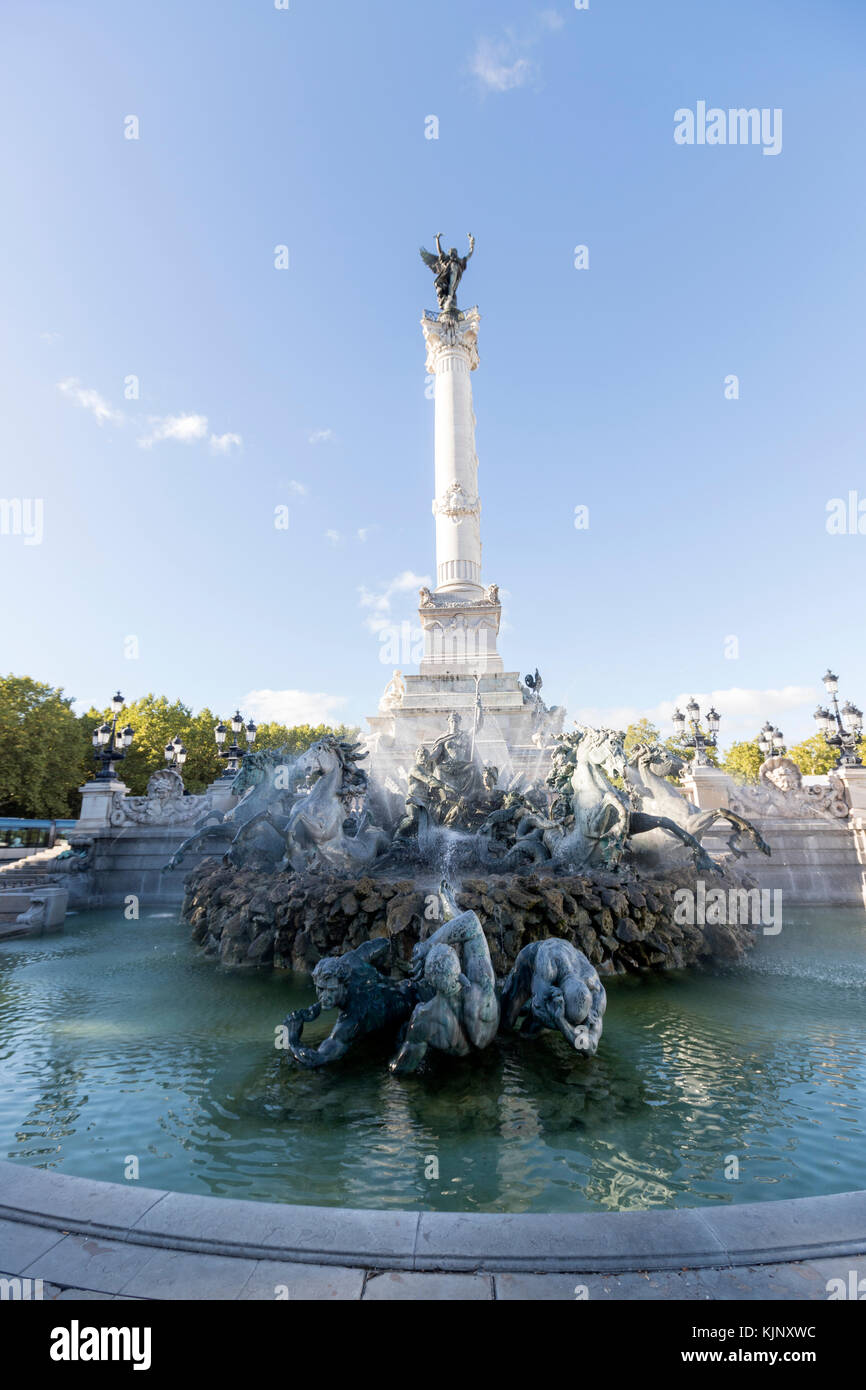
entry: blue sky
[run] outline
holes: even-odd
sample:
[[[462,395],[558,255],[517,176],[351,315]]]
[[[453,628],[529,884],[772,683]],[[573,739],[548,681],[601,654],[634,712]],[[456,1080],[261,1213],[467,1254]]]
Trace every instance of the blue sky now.
[[[478,240],[460,301],[481,308],[480,367],[474,378],[486,582],[499,582],[506,604],[500,647],[508,669],[543,671],[546,697],[583,718],[622,721],[644,712],[663,719],[678,697],[711,695],[723,716],[723,739],[750,735],[770,716],[792,738],[806,736],[828,661],[861,708],[866,695],[863,631],[865,534],[828,535],[827,502],[866,490],[863,447],[866,203],[861,165],[866,16],[860,0],[732,0],[720,7],[679,0],[533,4],[314,0],[127,4],[4,0],[0,255],[5,296],[0,339],[0,497],[43,502],[42,543],[29,545],[11,522],[0,536],[3,668],[61,685],[84,705],[153,690],[228,714],[237,702],[259,717],[364,719],[387,681],[378,628],[414,617],[418,584],[433,573],[433,402],[426,398],[420,312],[434,303],[431,277],[416,252],[441,230],[447,244]],[[675,111],[698,105],[782,110],[782,150],[674,143]],[[589,247],[589,269],[574,269],[574,246]],[[575,506],[589,506],[589,529],[574,528]],[[289,247],[289,269],[274,268],[277,245]],[[739,377],[739,400],[724,398],[728,375]],[[289,507],[288,529],[274,527],[276,507]],[[138,140],[124,138],[128,116],[138,117]]]

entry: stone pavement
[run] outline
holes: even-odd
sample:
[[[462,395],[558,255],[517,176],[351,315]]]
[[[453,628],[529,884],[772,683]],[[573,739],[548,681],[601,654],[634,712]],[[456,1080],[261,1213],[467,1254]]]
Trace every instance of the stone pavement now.
[[[0,1277],[15,1281],[42,1280],[42,1298],[62,1301],[116,1299],[413,1301],[496,1300],[544,1301],[607,1300],[826,1300],[828,1280],[841,1278],[848,1287],[852,1270],[858,1280],[866,1278],[866,1256],[855,1256],[772,1264],[675,1270],[629,1271],[611,1274],[493,1272],[465,1273],[394,1270],[377,1271],[354,1267],[232,1257],[109,1240],[16,1221],[0,1220]],[[12,1283],[6,1296],[33,1296],[34,1285]]]
[[[325,1208],[201,1196],[88,1180],[0,1160],[0,1279],[0,1299],[29,1296],[31,1280],[40,1280],[43,1299],[381,1300],[827,1300],[829,1280],[842,1280],[843,1296],[858,1297],[860,1279],[866,1294],[866,1192],[740,1205],[611,1213],[498,1215]]]

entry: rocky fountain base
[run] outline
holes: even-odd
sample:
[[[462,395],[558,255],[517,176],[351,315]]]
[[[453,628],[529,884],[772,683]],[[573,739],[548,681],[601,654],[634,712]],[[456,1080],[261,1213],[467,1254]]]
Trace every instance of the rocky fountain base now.
[[[496,976],[506,976],[523,946],[550,936],[564,937],[586,955],[602,977],[737,960],[754,942],[754,928],[746,923],[692,925],[677,923],[677,889],[696,891],[699,874],[685,869],[667,873],[664,881],[626,872],[577,875],[547,873],[497,874],[464,878],[455,896],[460,910],[474,910],[482,923]],[[192,927],[194,940],[225,965],[311,971],[322,957],[346,952],[373,938],[390,938],[394,962],[410,963],[414,945],[429,935],[438,923],[436,885],[406,878],[301,876],[289,873],[263,875],[257,867],[236,869],[212,858],[189,876],[182,914]],[[743,879],[715,873],[706,888],[742,889]]]

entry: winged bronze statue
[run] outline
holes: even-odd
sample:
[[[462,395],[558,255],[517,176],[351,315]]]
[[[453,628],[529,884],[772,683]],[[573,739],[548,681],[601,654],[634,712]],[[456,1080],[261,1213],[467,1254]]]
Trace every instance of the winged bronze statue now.
[[[468,233],[469,250],[465,258],[459,255],[456,247],[452,247],[449,251],[443,251],[441,244],[441,233],[435,237],[437,252],[436,256],[421,246],[419,254],[435,275],[435,288],[440,311],[444,315],[456,315],[457,311],[456,295],[458,286],[474,251],[475,243],[473,235]]]

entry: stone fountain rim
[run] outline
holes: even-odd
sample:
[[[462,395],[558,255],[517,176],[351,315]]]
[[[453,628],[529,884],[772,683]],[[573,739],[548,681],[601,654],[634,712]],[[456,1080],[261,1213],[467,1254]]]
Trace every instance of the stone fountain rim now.
[[[0,1159],[0,1219],[121,1243],[196,1253],[292,1263],[420,1271],[567,1272],[597,1273],[784,1263],[866,1253],[866,1190],[738,1205],[569,1214],[454,1213],[305,1206],[173,1192],[75,1177]],[[0,1272],[4,1263],[0,1236]]]

